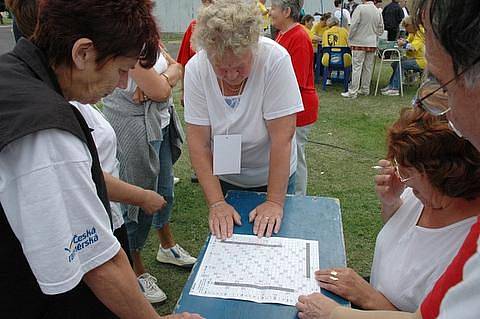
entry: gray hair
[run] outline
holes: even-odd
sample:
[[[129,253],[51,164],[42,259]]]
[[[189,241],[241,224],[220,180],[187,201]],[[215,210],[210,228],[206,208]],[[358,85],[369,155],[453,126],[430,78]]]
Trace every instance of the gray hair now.
[[[333,16],[329,18],[328,18],[326,22],[327,26],[330,27],[335,25],[339,25],[340,23],[339,19],[337,17]]]
[[[215,0],[212,4],[201,8],[198,16],[196,25],[192,39],[195,47],[205,49],[210,57],[220,58],[224,55],[225,51],[232,50],[235,55],[240,55],[249,50],[254,50],[257,48],[261,27],[263,23],[260,12],[255,1],[249,0]]]
[[[470,69],[464,74],[466,84],[469,88],[473,88],[480,80],[480,61],[475,62],[480,56],[480,1],[476,0],[466,0],[462,1],[454,0],[416,0],[414,6],[416,14],[416,20],[417,24],[421,24],[421,18],[425,10],[429,10],[430,21],[434,34],[441,44],[452,58],[454,69],[457,74],[468,68]]]
[[[283,11],[289,8],[290,8],[291,12],[290,11],[290,16],[294,21],[298,21],[299,20],[301,8],[303,7],[303,0],[271,0],[272,5],[275,5],[281,7]]]

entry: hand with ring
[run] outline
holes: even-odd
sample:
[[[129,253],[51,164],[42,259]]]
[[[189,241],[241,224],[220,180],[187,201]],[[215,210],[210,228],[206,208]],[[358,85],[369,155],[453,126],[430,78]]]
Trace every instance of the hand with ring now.
[[[353,270],[349,268],[336,268],[334,269],[329,269],[319,270],[315,272],[315,277],[318,282],[320,287],[340,296],[365,309],[370,309],[370,302],[376,298],[379,292],[375,289],[364,279]]]
[[[253,228],[253,233],[260,237],[260,238],[264,236],[269,237],[272,235],[272,231],[275,234],[279,232],[283,216],[283,205],[268,200],[258,206],[250,212],[249,217],[249,222],[254,223]]]

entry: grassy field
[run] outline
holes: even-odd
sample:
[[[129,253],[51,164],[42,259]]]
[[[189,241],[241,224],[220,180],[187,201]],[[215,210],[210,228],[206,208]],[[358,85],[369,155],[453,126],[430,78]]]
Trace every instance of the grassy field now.
[[[363,275],[369,275],[376,235],[381,227],[379,215],[379,204],[374,193],[373,184],[374,170],[370,167],[385,155],[385,129],[394,121],[402,107],[409,106],[414,92],[414,88],[406,88],[405,97],[392,97],[376,96],[360,97],[355,100],[345,100],[340,95],[340,85],[333,87],[328,87],[325,93],[318,88],[320,99],[320,115],[310,135],[310,142],[307,146],[307,156],[309,172],[308,194],[313,195],[339,198],[341,204],[348,266],[355,269]],[[181,179],[175,190],[175,204],[171,222],[176,241],[194,255],[199,252],[208,234],[207,211],[200,186],[190,182],[191,171],[188,156],[187,145],[184,145],[184,153],[175,167],[175,175]],[[144,252],[147,267],[159,280],[158,285],[168,294],[168,300],[163,304],[156,306],[160,314],[170,313],[174,307],[190,271],[160,264],[154,260],[159,241],[153,231]],[[391,68],[386,68],[382,75],[381,87],[385,86]],[[177,90],[175,97],[178,112],[183,119],[183,109],[180,105]]]

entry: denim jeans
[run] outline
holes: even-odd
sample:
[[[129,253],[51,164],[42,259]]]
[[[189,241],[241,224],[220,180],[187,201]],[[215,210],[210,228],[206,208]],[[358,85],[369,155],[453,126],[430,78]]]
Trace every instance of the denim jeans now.
[[[400,70],[399,72],[398,62],[393,62],[392,65],[393,71],[394,71],[390,79],[389,86],[392,89],[399,90],[400,86]],[[410,70],[421,72],[422,70],[418,65],[415,59],[404,59],[406,60],[402,60],[402,72]]]
[[[245,191],[262,192],[267,192],[267,185],[263,186],[256,187],[250,188],[243,188],[229,183],[224,181],[220,180],[220,182],[223,194],[225,196],[228,191],[233,190]],[[287,194],[294,194],[295,192],[295,188],[296,174],[294,173],[289,177],[287,189]]]
[[[144,246],[152,224],[155,229],[160,229],[169,222],[169,219],[173,208],[174,192],[174,180],[173,167],[170,144],[169,131],[168,125],[166,128],[162,129],[163,139],[162,141],[156,141],[152,143],[159,155],[160,165],[159,175],[157,179],[157,192],[164,197],[168,204],[160,211],[154,214],[153,216],[145,213],[140,209],[138,217],[138,223],[128,219],[128,217],[124,215],[125,222],[127,229],[129,244],[131,250],[141,250]]]

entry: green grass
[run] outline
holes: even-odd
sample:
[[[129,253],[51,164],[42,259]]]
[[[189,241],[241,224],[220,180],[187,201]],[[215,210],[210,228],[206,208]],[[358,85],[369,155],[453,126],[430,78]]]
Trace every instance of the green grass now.
[[[308,194],[313,195],[339,198],[341,204],[348,265],[363,275],[369,275],[376,235],[382,225],[379,216],[379,205],[374,192],[373,177],[375,172],[371,167],[385,154],[385,129],[396,119],[401,108],[409,105],[414,92],[413,88],[406,88],[405,97],[390,97],[378,96],[360,97],[355,100],[345,100],[340,95],[340,84],[333,87],[328,87],[326,93],[318,89],[320,100],[320,116],[310,134],[310,141],[341,147],[348,150],[342,150],[329,146],[309,142],[306,149],[309,171]],[[171,221],[171,225],[177,242],[193,254],[197,255],[208,235],[207,211],[202,192],[198,184],[190,183],[191,170],[188,156],[187,145],[184,145],[184,153],[175,166],[175,175],[181,179],[175,190],[175,203]],[[170,313],[173,309],[189,274],[186,270],[160,264],[154,260],[159,241],[152,231],[143,255],[149,271],[158,278],[158,284],[168,295],[167,302],[156,307],[160,314]],[[382,74],[381,88],[385,85],[391,72],[389,67]],[[174,95],[179,114],[183,119],[183,108],[179,106],[178,91]]]

